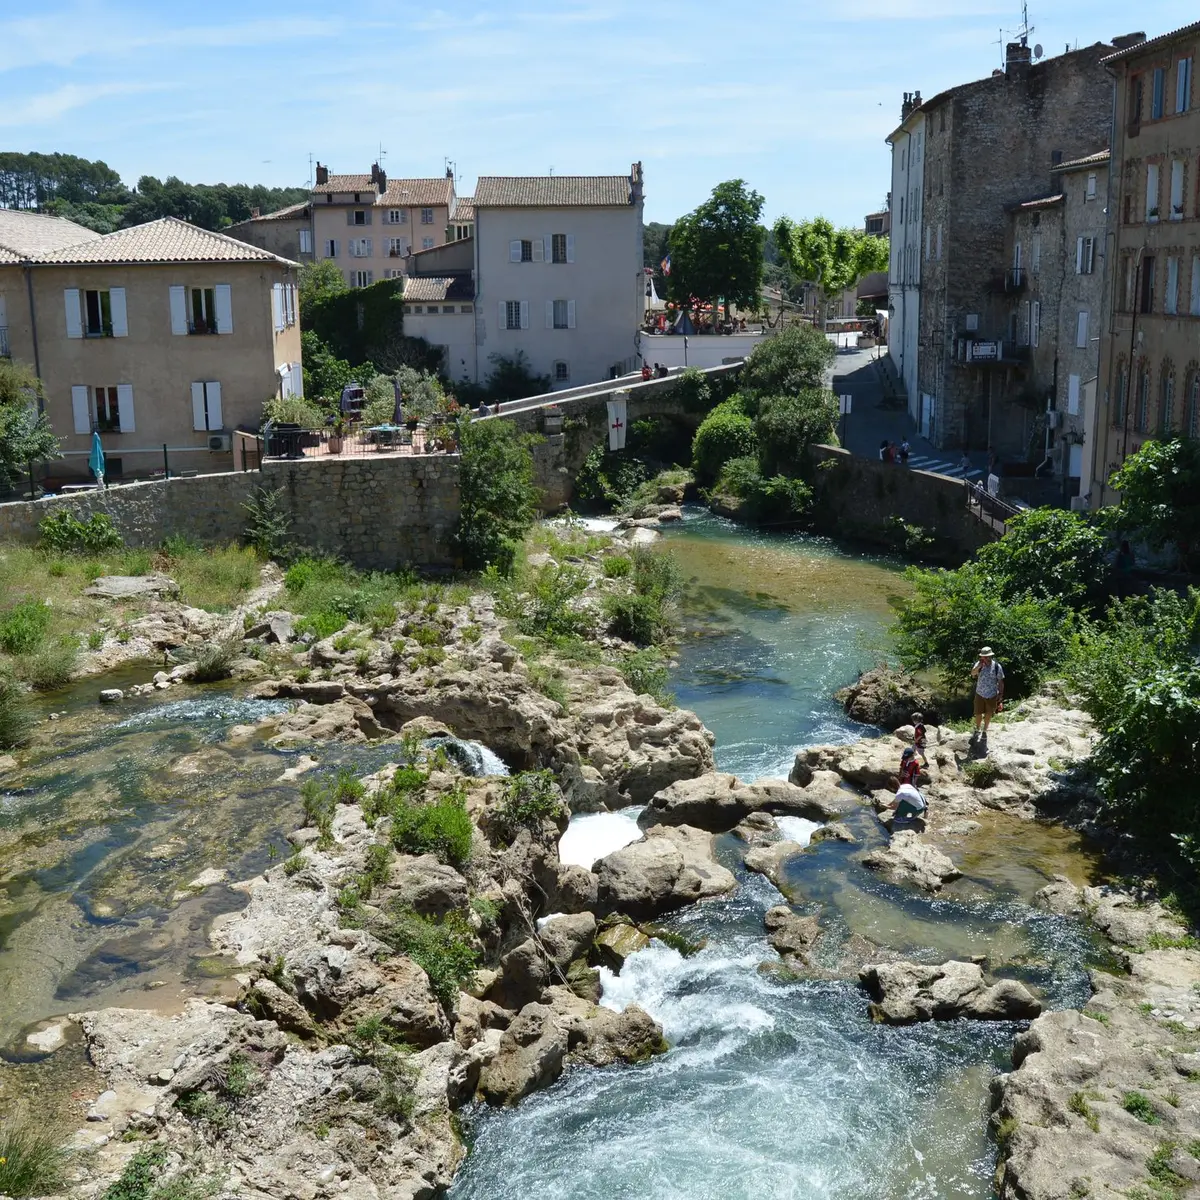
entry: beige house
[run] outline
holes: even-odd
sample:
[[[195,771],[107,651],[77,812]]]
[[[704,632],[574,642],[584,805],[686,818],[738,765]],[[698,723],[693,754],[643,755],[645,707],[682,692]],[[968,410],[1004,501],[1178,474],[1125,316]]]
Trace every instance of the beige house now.
[[[453,177],[390,180],[376,163],[369,174],[335,175],[318,163],[311,204],[314,253],[317,260],[331,260],[342,270],[353,288],[405,275],[404,260],[411,252],[441,246],[449,240],[455,202]]]
[[[1108,197],[1109,229],[1106,275],[1108,321],[1100,336],[1099,388],[1091,475],[1092,505],[1111,504],[1117,499],[1107,479],[1147,439],[1173,434],[1200,437],[1200,192],[1196,171],[1200,158],[1200,96],[1194,82],[1200,51],[1200,21],[1163,36],[1124,47],[1103,61],[1115,78],[1112,155]]]
[[[224,232],[229,236],[284,258],[304,263],[313,260],[312,201],[305,201],[270,213],[259,215],[257,208],[251,218],[231,225]]]
[[[0,293],[4,298],[11,356],[31,363],[45,384],[46,410],[66,456],[51,468],[53,475],[85,477],[93,432],[100,432],[111,477],[147,475],[162,465],[165,446],[173,470],[226,470],[231,468],[230,431],[241,425],[257,428],[266,398],[302,392],[300,332],[297,318],[296,263],[171,217],[99,237],[85,230],[72,243],[33,252],[29,238],[24,252],[7,251],[0,263]],[[70,232],[46,227],[42,239],[62,241]]]

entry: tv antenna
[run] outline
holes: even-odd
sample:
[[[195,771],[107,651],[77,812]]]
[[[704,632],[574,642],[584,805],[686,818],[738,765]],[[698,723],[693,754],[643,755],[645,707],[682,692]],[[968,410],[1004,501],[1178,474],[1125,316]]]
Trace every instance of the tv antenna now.
[[[1029,24],[1028,6],[1027,0],[1023,0],[1022,5],[1022,25],[1018,33],[1019,38],[1022,45],[1027,45],[1029,36],[1034,32],[1034,27]]]
[[[444,167],[447,177],[453,179],[457,185],[459,177],[457,170],[457,165],[455,161],[449,159],[448,156],[444,156]]]
[[[378,146],[378,154],[377,161],[378,165],[382,165],[384,158],[386,157],[387,151],[382,146],[381,141]]]

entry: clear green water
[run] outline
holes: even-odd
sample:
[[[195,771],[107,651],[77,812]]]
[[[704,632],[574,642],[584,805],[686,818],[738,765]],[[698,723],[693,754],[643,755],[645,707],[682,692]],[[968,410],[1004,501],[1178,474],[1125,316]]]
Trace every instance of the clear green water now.
[[[742,871],[730,838],[722,851],[744,882],[735,896],[686,911],[672,923],[708,944],[689,960],[659,943],[630,959],[619,978],[606,974],[603,1002],[617,1009],[636,1000],[663,1023],[670,1053],[640,1067],[570,1071],[557,1085],[524,1101],[515,1112],[477,1112],[473,1125],[474,1149],[451,1193],[455,1200],[679,1200],[929,1200],[993,1196],[994,1153],[985,1131],[988,1081],[1006,1067],[1015,1026],[959,1022],[892,1030],[869,1022],[865,997],[851,981],[785,981],[759,967],[776,958],[763,937],[763,913],[784,898],[767,881]],[[692,583],[687,608],[689,627],[673,682],[681,704],[697,711],[717,736],[717,765],[749,777],[786,774],[798,745],[862,736],[827,697],[882,654],[891,596],[904,586],[893,564],[856,555],[823,540],[754,533],[705,515],[672,530],[666,539]],[[926,962],[988,952],[995,970],[1029,981],[1053,1004],[1079,1004],[1088,995],[1084,966],[1098,954],[1089,934],[1074,922],[1032,911],[1026,901],[1055,869],[1086,877],[1092,866],[1068,840],[1032,826],[1003,826],[1004,863],[978,855],[970,877],[954,895],[935,899],[886,884],[852,859],[884,837],[874,815],[866,809],[850,818],[860,844],[823,843],[789,862],[783,882],[797,911],[821,913],[830,963],[852,935]]]

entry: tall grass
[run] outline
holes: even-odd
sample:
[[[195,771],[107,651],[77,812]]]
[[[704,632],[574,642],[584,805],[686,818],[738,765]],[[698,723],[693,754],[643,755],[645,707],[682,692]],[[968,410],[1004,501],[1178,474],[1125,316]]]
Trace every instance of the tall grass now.
[[[228,611],[237,605],[243,594],[260,583],[261,561],[252,548],[232,544],[221,546],[203,546],[180,539],[170,539],[164,546],[159,566],[179,584],[181,599],[191,606],[214,612]]]
[[[0,673],[0,749],[9,750],[25,744],[28,740],[32,719],[27,704],[26,695],[20,683],[9,674]]]
[[[0,1194],[22,1200],[27,1197],[43,1196],[55,1193],[62,1185],[69,1153],[63,1135],[53,1127],[23,1115],[15,1115],[0,1120]]]

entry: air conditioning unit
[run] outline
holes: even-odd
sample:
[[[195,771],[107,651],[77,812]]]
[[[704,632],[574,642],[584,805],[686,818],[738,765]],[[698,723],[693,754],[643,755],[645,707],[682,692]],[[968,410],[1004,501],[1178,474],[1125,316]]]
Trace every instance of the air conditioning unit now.
[[[1075,496],[1070,498],[1070,507],[1072,511],[1089,511],[1088,496]]]
[[[231,434],[222,432],[220,433],[211,433],[208,437],[208,449],[212,452],[229,452],[231,449]]]

